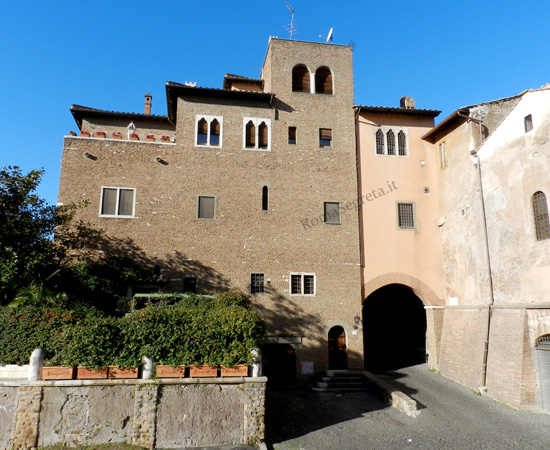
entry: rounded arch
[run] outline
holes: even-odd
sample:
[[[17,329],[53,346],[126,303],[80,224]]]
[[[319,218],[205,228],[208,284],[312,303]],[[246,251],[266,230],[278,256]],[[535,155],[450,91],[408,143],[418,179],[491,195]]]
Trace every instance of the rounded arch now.
[[[325,94],[333,94],[333,76],[331,70],[325,66],[321,66],[316,70],[315,77],[315,92]]]
[[[438,297],[437,295],[429,286],[418,279],[409,275],[401,273],[389,273],[375,278],[366,283],[364,289],[364,297],[363,301],[371,294],[377,290],[389,284],[397,284],[404,285],[412,289],[415,295],[418,296],[425,306],[445,306],[445,302],[444,299]]]
[[[304,64],[295,65],[292,71],[292,92],[310,92],[310,88],[311,84],[310,79],[311,79],[309,70]]]

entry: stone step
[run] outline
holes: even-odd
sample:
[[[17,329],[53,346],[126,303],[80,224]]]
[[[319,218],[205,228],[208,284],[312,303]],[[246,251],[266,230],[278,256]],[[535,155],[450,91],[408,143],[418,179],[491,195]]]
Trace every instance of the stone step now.
[[[365,379],[361,373],[356,371],[345,371],[327,370],[325,373],[317,378],[310,387],[315,392],[334,392],[356,392],[365,391],[369,389]]]

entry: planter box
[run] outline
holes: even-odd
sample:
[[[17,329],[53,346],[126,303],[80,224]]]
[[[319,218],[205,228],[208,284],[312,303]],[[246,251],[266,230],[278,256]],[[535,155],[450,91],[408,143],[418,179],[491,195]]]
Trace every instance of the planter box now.
[[[105,139],[106,137],[106,135],[100,134],[96,134],[95,137],[101,139]]]
[[[248,365],[244,364],[243,364],[232,367],[227,367],[221,366],[221,376],[224,377],[244,377],[248,376]]]
[[[108,366],[108,378],[119,379],[138,379],[138,368],[134,367],[122,369],[117,366]]]
[[[69,380],[74,379],[75,371],[74,367],[55,366],[45,367],[47,366],[41,368],[41,380]]]
[[[90,137],[90,134],[86,133],[82,133],[81,132],[80,137]]]
[[[156,365],[156,378],[181,378],[185,377],[185,365],[180,365],[182,366],[175,367],[168,365]]]
[[[139,139],[139,137],[132,137],[131,135],[130,140],[133,141],[138,141]]]
[[[120,135],[115,135],[111,137],[113,138],[111,139],[122,140],[122,136]]]
[[[146,141],[150,142],[154,142],[157,140],[154,138],[146,138]]]
[[[190,366],[190,378],[209,377],[217,377],[217,373],[218,369],[217,366],[207,366],[204,365],[200,366]]]
[[[98,370],[90,369],[83,367],[78,367],[77,370],[77,379],[106,379],[107,377],[107,369],[102,369]]]

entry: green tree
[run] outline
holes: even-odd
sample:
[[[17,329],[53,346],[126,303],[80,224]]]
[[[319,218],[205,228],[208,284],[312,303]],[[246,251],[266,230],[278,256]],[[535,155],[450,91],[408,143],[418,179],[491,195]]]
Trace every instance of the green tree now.
[[[33,170],[25,175],[18,166],[8,166],[0,169],[0,304],[4,304],[12,300],[21,288],[31,285],[40,286],[58,270],[60,260],[63,256],[63,249],[53,243],[53,236],[56,226],[65,223],[69,220],[68,212],[48,204],[35,193],[44,171],[40,170]]]

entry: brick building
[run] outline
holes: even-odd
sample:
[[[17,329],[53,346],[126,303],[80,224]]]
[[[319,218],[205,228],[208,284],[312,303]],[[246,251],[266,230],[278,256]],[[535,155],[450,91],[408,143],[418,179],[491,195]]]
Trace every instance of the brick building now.
[[[225,74],[222,90],[170,82],[166,83],[167,116],[151,115],[151,95],[145,95],[145,114],[111,112],[73,105],[70,109],[80,129],[91,137],[65,136],[60,181],[59,203],[87,200],[90,206],[79,211],[79,217],[107,231],[115,243],[111,251],[127,253],[157,266],[165,283],[131,287],[134,292],[165,291],[209,293],[234,287],[250,294],[255,307],[268,323],[269,340],[263,349],[265,372],[274,381],[291,382],[328,368],[381,369],[427,361],[444,375],[474,389],[483,387],[491,397],[519,408],[550,409],[550,339],[550,305],[547,301],[550,234],[547,211],[549,150],[546,140],[550,129],[549,88],[459,109],[434,127],[439,111],[415,108],[413,99],[404,96],[399,107],[354,106],[352,47],[271,38],[259,79]]]

